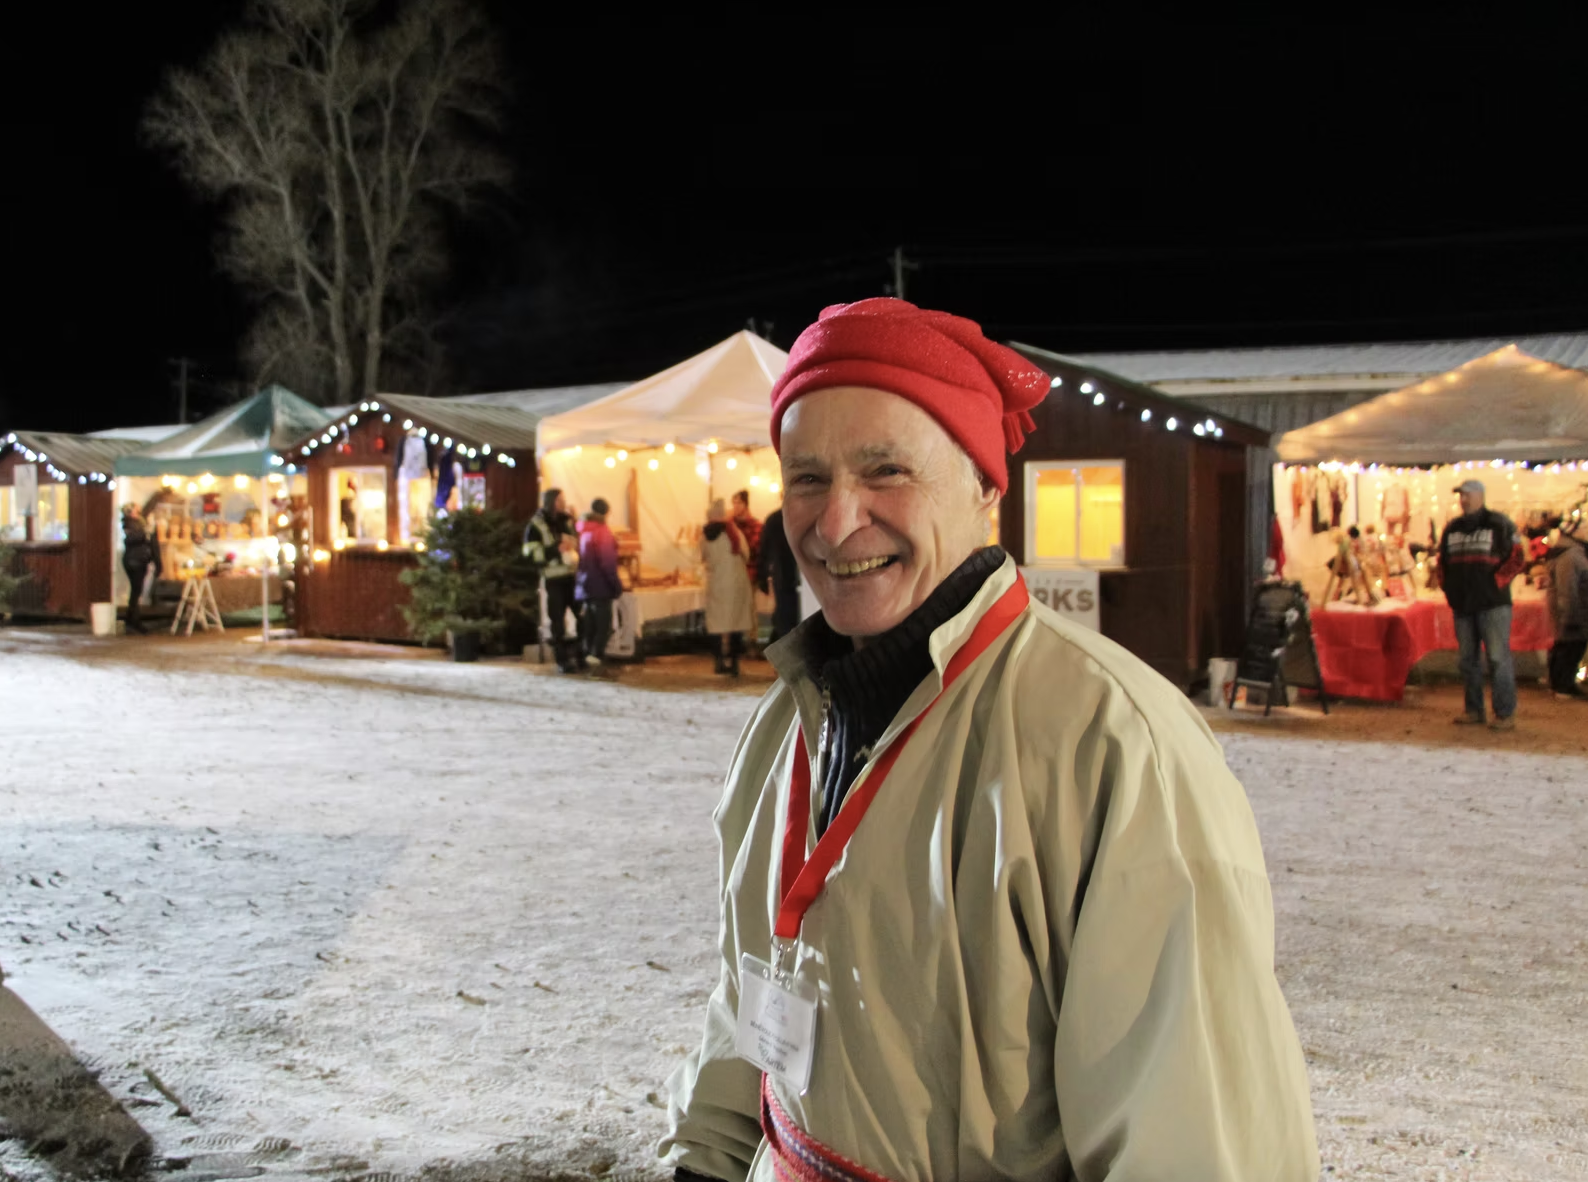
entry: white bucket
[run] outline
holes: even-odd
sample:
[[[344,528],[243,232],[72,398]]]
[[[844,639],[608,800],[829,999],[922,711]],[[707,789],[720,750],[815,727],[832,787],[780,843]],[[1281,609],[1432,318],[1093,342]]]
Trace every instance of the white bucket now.
[[[92,634],[96,636],[110,636],[116,634],[117,620],[117,611],[115,603],[105,602],[98,602],[90,604],[90,617]]]
[[[1211,658],[1208,663],[1209,687],[1209,704],[1214,705],[1225,705],[1228,701],[1229,686],[1235,680],[1238,661],[1227,658]]]

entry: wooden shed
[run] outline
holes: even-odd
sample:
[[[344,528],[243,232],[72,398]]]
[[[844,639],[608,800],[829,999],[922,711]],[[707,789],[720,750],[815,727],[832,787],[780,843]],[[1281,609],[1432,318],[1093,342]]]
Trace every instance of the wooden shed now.
[[[87,619],[91,603],[112,601],[115,530],[118,524],[114,467],[118,457],[144,446],[146,441],[26,431],[9,434],[0,443],[0,540],[12,547],[14,572],[28,576],[14,594],[12,610],[17,615]]]
[[[1000,512],[999,540],[1024,569],[1075,572],[1078,578],[1097,580],[1096,626],[1187,691],[1205,678],[1208,658],[1237,655],[1243,638],[1248,592],[1261,567],[1267,526],[1265,484],[1252,485],[1248,453],[1268,446],[1268,433],[1066,356],[1018,344],[1014,348],[1052,375],[1052,392],[1033,413],[1036,425],[1023,450],[1011,459],[1010,486]]]
[[[439,492],[447,505],[470,504],[504,511],[525,525],[537,508],[538,486],[535,450],[537,416],[514,407],[403,395],[391,395],[363,402],[280,456],[283,471],[307,473],[305,544],[296,554],[297,626],[300,635],[403,642],[412,638],[401,609],[409,600],[399,575],[411,566]]]

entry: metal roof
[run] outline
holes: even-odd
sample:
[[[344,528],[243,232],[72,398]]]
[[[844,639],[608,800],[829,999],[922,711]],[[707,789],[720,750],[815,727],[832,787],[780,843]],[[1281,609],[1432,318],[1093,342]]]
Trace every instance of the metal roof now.
[[[1024,344],[1011,343],[1011,347],[1054,377],[1063,379],[1067,386],[1054,388],[1049,396],[1086,396],[1082,383],[1084,378],[1099,388],[1091,396],[1104,395],[1124,403],[1134,410],[1150,410],[1158,414],[1162,423],[1177,418],[1182,422],[1210,421],[1219,431],[1229,433],[1229,442],[1264,448],[1270,443],[1270,432],[1182,398],[1175,397],[1076,357],[1054,353]],[[1194,427],[1186,435],[1193,438]]]
[[[1446,372],[1512,344],[1529,356],[1563,366],[1588,370],[1588,331],[1549,334],[1445,340],[1202,350],[1078,354],[1075,359],[1142,382],[1201,381],[1246,381],[1341,376],[1409,375],[1422,376]]]
[[[144,446],[144,442],[134,439],[112,439],[60,433],[16,431],[16,446],[25,447],[44,457],[58,468],[72,475],[112,474],[118,458]]]
[[[579,407],[626,388],[633,383],[623,382],[592,384],[453,396],[447,401],[516,408],[543,418]]]
[[[87,433],[91,438],[126,440],[148,443],[161,441],[185,429],[185,424],[169,424],[165,425],[121,427],[106,429]]]
[[[382,395],[377,401],[383,411],[390,411],[395,419],[399,413],[434,432],[476,445],[489,444],[498,451],[523,449],[533,453],[536,443],[536,430],[541,416],[515,407],[466,402],[459,398],[436,398],[408,395]]]

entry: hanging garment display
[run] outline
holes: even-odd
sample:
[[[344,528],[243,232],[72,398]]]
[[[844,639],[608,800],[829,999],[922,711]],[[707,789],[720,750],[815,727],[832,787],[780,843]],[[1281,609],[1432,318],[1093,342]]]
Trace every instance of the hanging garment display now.
[[[414,479],[429,479],[431,470],[428,455],[428,444],[421,434],[410,434],[403,439],[398,455],[397,470],[397,498],[399,518],[399,537],[405,542],[412,540],[412,511],[409,486]]]
[[[1309,501],[1312,507],[1312,534],[1318,534],[1328,532],[1330,528],[1330,504],[1329,477],[1327,473],[1320,471],[1314,471],[1309,482]]]
[[[1328,479],[1329,517],[1331,527],[1336,528],[1341,527],[1343,511],[1347,494],[1347,478],[1343,472],[1337,472],[1330,475]]]
[[[454,448],[449,447],[441,455],[438,462],[438,473],[434,505],[437,509],[446,509],[461,474],[461,465],[456,461]]]
[[[1407,490],[1397,482],[1384,493],[1383,509],[1384,523],[1388,531],[1405,533],[1410,520],[1410,500]]]

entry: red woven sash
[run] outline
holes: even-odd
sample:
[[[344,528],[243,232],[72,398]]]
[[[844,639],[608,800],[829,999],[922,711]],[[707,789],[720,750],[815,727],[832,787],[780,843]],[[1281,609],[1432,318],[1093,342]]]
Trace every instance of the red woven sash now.
[[[812,1138],[795,1124],[775,1098],[768,1077],[762,1076],[761,1127],[773,1159],[774,1175],[778,1182],[889,1182],[886,1178],[846,1158]]]

